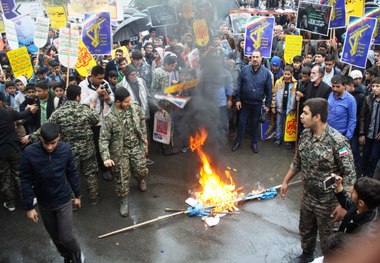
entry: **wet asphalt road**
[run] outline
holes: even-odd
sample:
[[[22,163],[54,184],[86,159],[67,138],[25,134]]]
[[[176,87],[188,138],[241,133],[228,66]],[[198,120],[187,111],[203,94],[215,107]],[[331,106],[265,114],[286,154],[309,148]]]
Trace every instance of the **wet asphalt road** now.
[[[132,182],[129,199],[130,209],[130,217],[122,218],[119,214],[119,202],[114,191],[114,182],[109,182],[99,179],[102,200],[97,206],[91,206],[83,192],[82,208],[75,212],[74,216],[76,232],[87,262],[204,262],[259,262],[287,262],[301,252],[298,231],[299,201],[301,190],[301,185],[290,187],[286,201],[278,197],[263,201],[251,201],[239,206],[240,215],[226,215],[216,227],[207,227],[201,219],[182,215],[127,232],[103,239],[97,239],[99,235],[167,214],[163,208],[186,208],[185,200],[189,197],[189,191],[198,186],[197,171],[197,160],[194,153],[189,152],[171,156],[158,155],[158,149],[153,147],[151,158],[156,163],[150,167],[150,175],[147,179],[148,191],[144,193],[138,191],[136,181]],[[19,199],[16,211],[12,213],[0,208],[0,263],[63,262],[41,223],[35,224],[28,219]],[[252,154],[247,139],[236,153],[230,151],[231,142],[218,152],[218,163],[225,167],[230,166],[238,171],[233,173],[237,187],[242,187],[247,194],[259,182],[266,187],[280,185],[294,154],[283,147],[274,149],[271,141],[261,142],[259,146],[259,154]],[[86,189],[85,181],[82,177],[82,190]]]

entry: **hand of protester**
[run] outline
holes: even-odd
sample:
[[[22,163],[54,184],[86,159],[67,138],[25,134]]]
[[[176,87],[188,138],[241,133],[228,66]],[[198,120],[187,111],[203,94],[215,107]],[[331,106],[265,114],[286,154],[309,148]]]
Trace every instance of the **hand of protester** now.
[[[236,106],[237,110],[240,110],[242,107],[241,103],[239,100],[237,103],[236,101]]]
[[[333,222],[338,222],[342,221],[343,217],[346,215],[347,211],[348,210],[346,210],[339,205],[334,209],[334,210],[332,214],[331,213],[331,217],[333,217]]]
[[[110,159],[105,161],[104,162],[104,166],[107,167],[111,167],[115,165],[114,161]]]
[[[337,192],[337,193],[342,191],[343,189],[342,181],[342,177],[339,176],[333,173],[330,175],[335,177],[334,189],[335,187],[335,192]]]
[[[96,102],[97,101],[91,100],[89,104],[89,106],[91,109],[95,109],[96,107]]]
[[[37,112],[38,108],[38,105],[36,104],[32,104],[34,105],[27,105],[25,109],[27,110],[28,108],[33,114]]]
[[[363,135],[359,137],[359,143],[362,145],[366,144],[365,143],[365,136]]]
[[[99,94],[97,95],[104,96],[105,93],[107,93],[104,86],[102,85],[100,85],[96,90],[96,92]]]
[[[78,208],[81,208],[81,199],[79,198],[74,198],[72,201],[74,206]]]
[[[282,199],[284,200],[286,196],[286,194],[288,187],[288,183],[285,183],[283,182],[280,189],[280,194]]]
[[[273,114],[276,114],[276,108],[274,107],[272,107],[271,110]]]
[[[296,100],[299,101],[301,101],[299,100],[303,97],[303,93],[299,91],[296,91]]]
[[[227,106],[228,108],[232,108],[233,104],[233,103],[232,99],[228,99],[227,102]]]
[[[109,101],[110,100],[110,96],[106,90],[103,96],[104,101]]]
[[[21,142],[23,142],[21,143],[26,145],[29,144],[29,135],[25,135],[27,136],[22,137]]]
[[[35,209],[30,209],[32,210],[28,210],[27,213],[27,217],[32,220],[36,223],[38,223],[39,219],[38,221],[38,214]]]
[[[267,113],[268,113],[270,109],[268,107],[264,106],[264,108],[263,108],[266,114]]]

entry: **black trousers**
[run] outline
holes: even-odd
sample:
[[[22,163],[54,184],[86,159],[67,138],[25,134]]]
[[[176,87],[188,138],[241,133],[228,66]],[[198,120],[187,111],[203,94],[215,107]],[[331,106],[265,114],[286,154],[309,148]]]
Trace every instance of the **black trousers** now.
[[[93,134],[93,138],[95,145],[96,153],[96,157],[99,169],[104,172],[105,171],[109,171],[109,169],[104,166],[104,163],[101,157],[101,155],[99,149],[99,142],[100,130],[101,126],[93,126],[92,128]]]
[[[70,201],[61,206],[57,208],[50,209],[39,205],[39,208],[41,215],[45,228],[49,234],[54,243],[62,257],[72,260],[73,263],[81,263],[81,252],[80,247],[74,235],[73,226],[73,222],[72,201]]]

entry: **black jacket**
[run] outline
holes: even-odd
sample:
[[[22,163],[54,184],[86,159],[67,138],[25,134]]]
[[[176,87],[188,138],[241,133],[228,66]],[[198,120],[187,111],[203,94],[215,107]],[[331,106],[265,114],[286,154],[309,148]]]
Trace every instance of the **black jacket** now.
[[[79,176],[70,146],[63,142],[59,141],[55,150],[51,153],[46,152],[41,142],[36,142],[25,148],[20,163],[20,171],[21,185],[23,200],[26,210],[31,210],[33,207],[33,191],[39,203],[39,204],[49,209],[58,207],[70,201],[72,191],[76,197],[80,197],[80,187]]]
[[[0,108],[0,158],[6,157],[16,153],[20,150],[21,143],[16,132],[15,125],[14,121],[27,118],[27,117],[32,116],[32,112],[28,110],[21,112],[16,111],[11,108]]]
[[[360,87],[356,86],[355,87],[354,91],[350,92],[351,95],[353,95],[356,101],[357,109],[356,117],[357,121],[356,122],[356,126],[354,131],[354,135],[359,135],[360,126],[361,110],[364,104],[365,97],[365,93],[364,92]]]
[[[308,86],[306,88],[303,99],[304,99],[304,101],[311,98],[323,98],[327,100],[331,92],[331,87],[327,84],[325,82],[321,81],[318,86],[315,87],[313,82],[309,82]]]

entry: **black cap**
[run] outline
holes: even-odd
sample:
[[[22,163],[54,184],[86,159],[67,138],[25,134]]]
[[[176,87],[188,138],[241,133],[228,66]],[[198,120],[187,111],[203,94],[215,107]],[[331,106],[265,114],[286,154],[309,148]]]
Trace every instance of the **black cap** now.
[[[44,123],[41,127],[41,135],[42,139],[46,142],[51,142],[55,140],[58,136],[60,133],[60,127],[58,124],[54,123]]]

